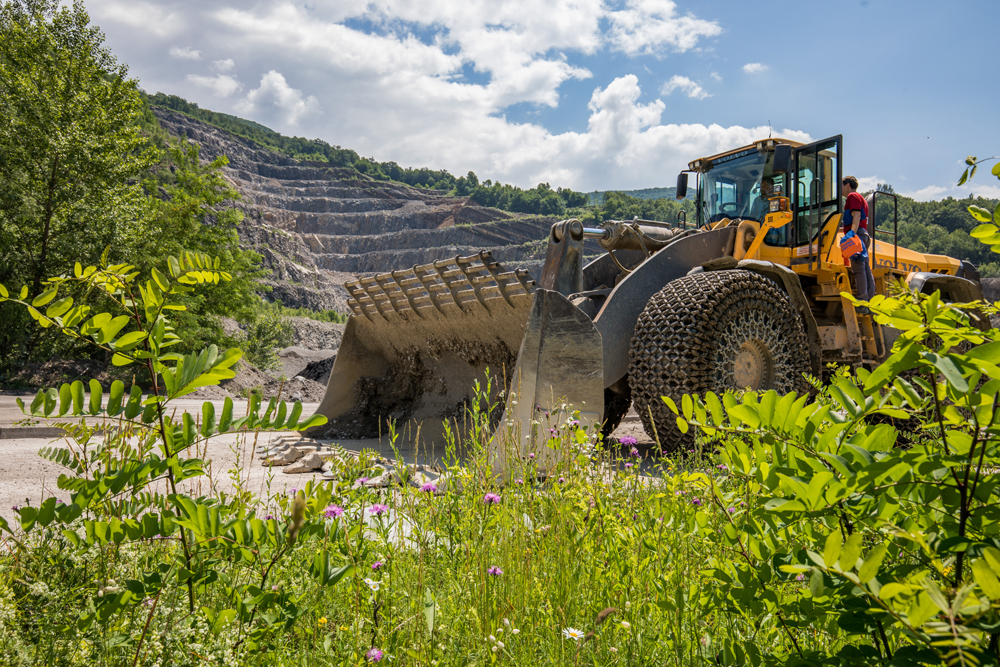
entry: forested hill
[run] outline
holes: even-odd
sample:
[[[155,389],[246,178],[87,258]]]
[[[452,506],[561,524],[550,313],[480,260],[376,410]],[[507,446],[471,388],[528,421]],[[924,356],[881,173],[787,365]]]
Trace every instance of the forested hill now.
[[[633,190],[627,190],[615,191],[633,198],[642,200],[675,199],[676,187],[655,187]],[[594,191],[589,193],[590,203],[597,205],[603,204],[605,197],[610,191]],[[694,199],[695,195],[694,188],[689,188],[687,195],[687,199]]]
[[[148,105],[176,111],[256,143],[263,147],[285,154],[314,166],[347,167],[376,180],[394,181],[421,188],[439,190],[444,194],[466,196],[479,205],[520,213],[557,216],[565,214],[568,210],[589,205],[589,195],[562,188],[553,189],[546,183],[538,184],[535,188],[527,189],[488,180],[481,182],[473,171],[457,178],[446,170],[402,167],[393,161],[381,162],[360,156],[356,151],[329,144],[323,140],[298,137],[286,137],[257,123],[226,114],[204,109],[175,95],[157,94],[144,97]]]

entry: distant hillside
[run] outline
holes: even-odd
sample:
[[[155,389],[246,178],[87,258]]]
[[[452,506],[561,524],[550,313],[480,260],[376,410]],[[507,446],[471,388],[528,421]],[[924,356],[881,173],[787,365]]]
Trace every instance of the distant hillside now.
[[[616,191],[634,198],[646,200],[666,199],[675,200],[676,187],[659,187],[657,188],[649,188],[634,190],[620,190]],[[604,204],[605,194],[610,191],[596,191],[588,193],[590,205],[600,205]],[[689,188],[686,199],[693,200],[695,193],[693,188]]]
[[[145,101],[151,107],[177,112],[252,142],[263,148],[282,153],[312,166],[346,168],[378,181],[393,181],[416,187],[437,190],[442,194],[467,196],[480,205],[516,213],[561,216],[569,209],[588,205],[588,195],[565,188],[552,188],[546,183],[527,189],[488,180],[481,183],[476,175],[471,171],[465,176],[456,177],[445,170],[400,167],[396,162],[382,162],[360,156],[356,151],[328,144],[324,140],[284,136],[260,124],[230,115],[204,109],[177,96],[159,93],[145,96]]]
[[[264,148],[270,149],[304,161],[322,162],[334,167],[352,167],[361,157],[354,151],[336,146],[332,146],[321,140],[310,140],[300,137],[286,137],[258,123],[227,114],[200,108],[196,103],[189,102],[180,97],[159,92],[154,95],[144,95],[148,105],[178,112],[253,142]]]

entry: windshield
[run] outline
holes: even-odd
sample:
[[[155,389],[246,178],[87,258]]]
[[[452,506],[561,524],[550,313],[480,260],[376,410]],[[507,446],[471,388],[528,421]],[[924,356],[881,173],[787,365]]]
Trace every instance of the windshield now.
[[[761,193],[761,181],[766,177],[771,177],[771,159],[774,152],[759,152],[753,147],[739,152],[716,159],[708,171],[699,177],[699,224],[704,224],[728,218],[732,219],[739,218],[761,220],[767,209],[766,202]],[[769,180],[768,189],[774,181]]]

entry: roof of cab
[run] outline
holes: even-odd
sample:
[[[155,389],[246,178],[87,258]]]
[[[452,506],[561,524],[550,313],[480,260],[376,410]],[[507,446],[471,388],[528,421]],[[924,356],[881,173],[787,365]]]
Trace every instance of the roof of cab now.
[[[778,137],[755,140],[752,144],[746,145],[713,155],[700,158],[689,163],[689,169],[696,171],[700,171],[703,166],[713,161],[726,156],[750,149],[770,149],[779,144],[787,144],[794,148],[802,147],[803,143]]]

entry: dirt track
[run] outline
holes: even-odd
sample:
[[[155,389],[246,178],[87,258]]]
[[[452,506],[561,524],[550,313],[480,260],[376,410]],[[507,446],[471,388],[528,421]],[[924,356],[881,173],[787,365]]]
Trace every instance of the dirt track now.
[[[42,498],[54,495],[68,499],[68,493],[57,488],[58,475],[65,473],[64,468],[39,456],[37,451],[47,446],[65,446],[65,441],[55,437],[8,437],[18,433],[6,430],[25,418],[15,403],[16,396],[4,395],[0,397],[0,431],[4,432],[0,444],[0,515],[10,521],[14,519],[13,506],[29,502],[36,507]],[[190,489],[196,494],[207,493],[212,483],[217,490],[230,492],[234,487],[229,471],[238,470],[245,489],[264,496],[300,487],[310,479],[320,479],[316,474],[283,474],[280,468],[266,468],[253,456],[254,442],[230,435],[211,439],[205,458],[210,460],[210,479],[201,478],[200,485]],[[642,451],[650,452],[654,445],[644,432],[637,416],[631,412],[615,433],[616,437],[632,436],[636,438]],[[341,440],[337,443],[349,451],[373,449],[388,457],[393,455],[387,444],[376,439]],[[201,399],[179,399],[173,403],[180,409],[200,411]],[[406,462],[423,462],[426,454],[404,449],[399,453]],[[286,433],[259,434],[260,442],[273,441]],[[246,408],[246,401],[236,401],[234,413],[241,414]],[[305,414],[310,414],[318,404],[303,404]],[[43,421],[33,420],[35,428],[50,426]],[[213,400],[220,409],[222,400]],[[29,403],[32,396],[22,396]]]

